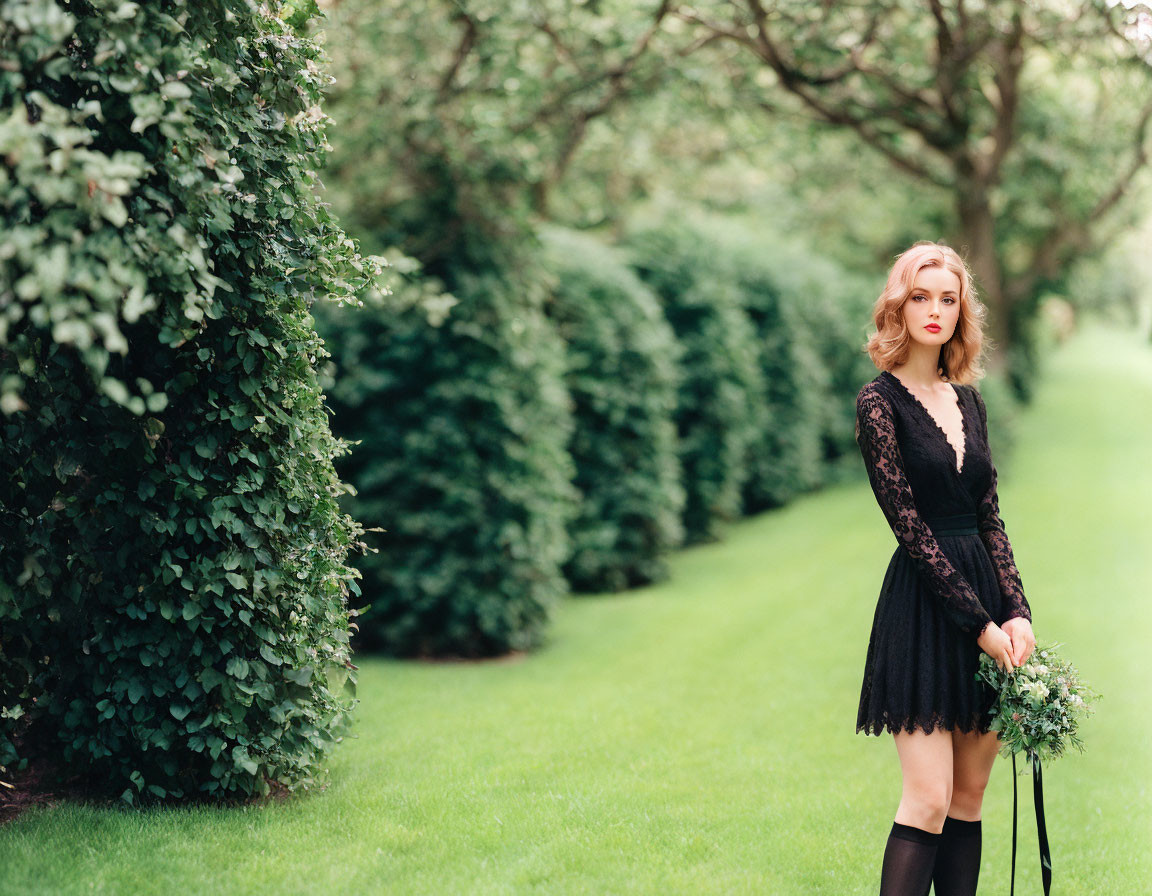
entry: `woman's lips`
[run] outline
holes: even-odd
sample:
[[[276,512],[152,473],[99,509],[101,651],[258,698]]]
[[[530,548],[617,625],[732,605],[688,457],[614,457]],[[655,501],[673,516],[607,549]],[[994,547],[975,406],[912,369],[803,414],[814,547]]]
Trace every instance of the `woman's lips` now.
[[[938,325],[934,324],[929,324],[924,328],[932,332],[939,332],[942,328]]]

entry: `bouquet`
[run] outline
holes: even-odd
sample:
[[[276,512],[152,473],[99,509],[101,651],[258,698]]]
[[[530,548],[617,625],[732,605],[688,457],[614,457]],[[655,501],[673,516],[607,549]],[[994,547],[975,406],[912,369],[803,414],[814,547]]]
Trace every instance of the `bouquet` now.
[[[1078,736],[1079,721],[1091,710],[1090,703],[1099,696],[1083,682],[1075,668],[1059,656],[1056,650],[1058,643],[1036,647],[1027,663],[1006,672],[987,654],[981,654],[977,677],[997,691],[997,698],[991,710],[990,728],[999,733],[1001,754],[1012,759],[1015,770],[1017,753],[1025,753],[1032,772],[1043,889],[1046,896],[1050,893],[1052,866],[1045,823],[1042,778],[1042,760],[1061,756],[1070,745],[1083,752],[1083,746]],[[1016,779],[1013,775],[1012,867],[1011,891],[1014,895],[1016,853],[1017,805]]]
[[[1023,752],[1029,758],[1051,759],[1060,756],[1071,746],[1084,751],[1078,735],[1079,721],[1092,710],[1090,703],[1099,696],[1083,682],[1077,670],[1057,654],[1058,643],[1036,647],[1027,663],[1008,672],[1003,671],[990,656],[982,653],[977,675],[997,692],[998,698],[991,711],[993,718],[989,728],[999,732],[1001,754],[1007,757]]]

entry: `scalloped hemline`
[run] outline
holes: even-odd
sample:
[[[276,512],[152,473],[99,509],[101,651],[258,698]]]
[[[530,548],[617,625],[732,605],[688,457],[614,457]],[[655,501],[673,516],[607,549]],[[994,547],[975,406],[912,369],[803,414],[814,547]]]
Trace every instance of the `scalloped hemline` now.
[[[856,734],[880,736],[886,733],[893,734],[899,732],[912,733],[918,730],[929,734],[938,730],[985,734],[989,732],[990,716],[985,720],[971,718],[967,720],[950,720],[939,716],[924,720],[914,719],[898,722],[886,720],[857,723]]]

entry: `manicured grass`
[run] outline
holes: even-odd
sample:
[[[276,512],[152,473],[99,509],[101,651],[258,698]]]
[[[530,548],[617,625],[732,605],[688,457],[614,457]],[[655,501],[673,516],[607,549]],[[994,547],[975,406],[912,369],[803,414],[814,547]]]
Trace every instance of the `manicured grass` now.
[[[261,807],[136,812],[74,806],[35,810],[0,831],[0,893],[640,893],[871,894],[877,891],[879,859],[899,795],[899,773],[891,740],[853,733],[859,681],[877,590],[894,543],[865,481],[813,495],[736,527],[725,542],[678,555],[670,584],[623,595],[569,601],[559,610],[549,646],[529,657],[481,664],[362,663],[358,733],[333,756],[327,791]],[[1152,801],[1147,787],[1152,764],[1150,551],[1152,540],[1152,348],[1116,332],[1092,328],[1055,354],[1036,402],[1020,421],[1016,454],[1000,463],[1001,506],[1041,637],[1057,641],[1104,698],[1085,728],[1088,753],[1059,760],[1045,771],[1056,893],[1109,895],[1152,892]],[[982,893],[1008,892],[1011,766],[999,760],[986,801]],[[1023,778],[1018,894],[1040,893],[1029,779]]]

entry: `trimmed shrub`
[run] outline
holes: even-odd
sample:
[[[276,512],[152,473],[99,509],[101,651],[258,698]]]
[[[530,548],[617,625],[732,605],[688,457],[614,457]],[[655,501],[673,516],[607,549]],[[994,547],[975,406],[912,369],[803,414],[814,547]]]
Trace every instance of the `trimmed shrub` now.
[[[353,705],[347,597],[357,574],[346,562],[362,531],[336,504],[344,489],[331,462],[343,448],[330,432],[314,365],[325,356],[308,310],[318,295],[347,299],[374,275],[314,196],[325,146],[320,49],[296,32],[306,15],[279,18],[254,2],[215,0],[188,5],[90,1],[9,3],[0,8],[6,66],[0,68],[0,152],[7,160],[1,197],[5,241],[0,256],[0,514],[0,672],[3,763],[30,758],[59,766],[130,802],[163,798],[245,796],[313,782],[320,757],[339,737]]]
[[[775,281],[782,295],[791,296],[800,331],[809,335],[808,345],[820,370],[821,396],[818,418],[824,482],[853,478],[859,474],[859,449],[855,440],[856,396],[861,385],[873,378],[878,372],[863,349],[871,324],[871,308],[884,283],[847,270],[831,259],[814,251],[794,246],[782,246],[782,263],[775,267]]]
[[[556,280],[549,312],[566,344],[569,361],[566,382],[573,401],[575,424],[569,447],[575,466],[580,505],[569,529],[574,547],[564,571],[573,590],[586,592],[615,591],[660,580],[668,576],[666,554],[681,542],[684,493],[680,481],[677,435],[673,416],[676,408],[678,344],[656,298],[610,248],[596,240],[570,231],[551,229],[544,233],[548,262]]]
[[[709,247],[710,278],[731,282],[755,327],[761,367],[765,376],[770,423],[751,450],[744,511],[751,513],[780,504],[805,491],[856,473],[859,450],[855,442],[855,399],[860,385],[875,376],[875,369],[861,347],[866,337],[871,308],[881,285],[851,272],[826,255],[789,237],[775,233],[754,219],[725,217],[695,211],[681,217]]]
[[[570,549],[565,529],[574,506],[571,460],[566,451],[572,420],[563,380],[563,347],[548,321],[512,284],[492,276],[478,278],[461,274],[450,311],[452,298],[431,294],[399,314],[382,315],[369,307],[352,315],[331,313],[319,319],[334,361],[330,393],[336,432],[361,443],[340,465],[340,472],[355,486],[357,496],[346,505],[368,526],[388,529],[375,543],[380,550],[363,558],[364,598],[370,605],[359,620],[362,646],[402,656],[486,656],[533,647],[541,641],[552,604],[567,591],[560,568]],[[405,291],[430,290],[414,278]]]
[[[794,289],[795,269],[805,267],[811,259],[758,232],[740,220],[694,216],[691,222],[699,240],[709,245],[710,278],[731,282],[755,330],[759,364],[764,377],[769,424],[759,432],[748,456],[749,471],[743,494],[745,513],[753,513],[788,502],[797,494],[817,487],[823,479],[824,453],[822,441],[829,375],[812,343],[826,334],[810,332],[800,310],[811,297],[806,291]]]
[[[632,231],[626,238],[632,266],[661,299],[664,312],[683,349],[676,416],[686,497],[684,517],[685,541],[698,542],[719,538],[725,523],[740,517],[742,490],[748,475],[747,459],[752,445],[768,425],[765,391],[753,327],[740,304],[740,295],[730,277],[714,277],[713,246],[681,221],[671,221],[660,226]]]

